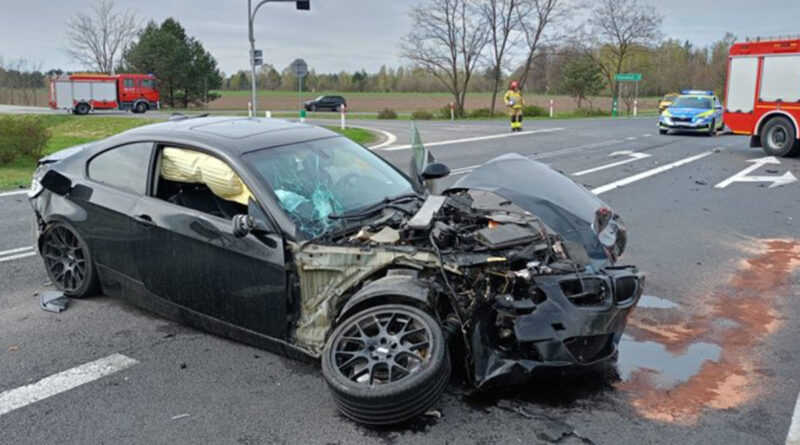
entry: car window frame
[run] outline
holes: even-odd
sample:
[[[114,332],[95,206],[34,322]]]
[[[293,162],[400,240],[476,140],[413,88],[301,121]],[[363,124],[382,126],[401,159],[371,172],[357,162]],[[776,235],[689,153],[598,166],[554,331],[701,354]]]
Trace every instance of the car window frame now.
[[[129,195],[136,196],[146,196],[150,193],[151,183],[149,179],[152,174],[155,150],[155,143],[150,140],[147,139],[143,140],[129,141],[104,148],[93,154],[86,160],[83,170],[83,176],[85,180],[94,184],[98,184]],[[144,143],[151,144],[150,153],[147,166],[145,188],[144,194],[140,194],[129,190],[123,189],[115,185],[100,181],[91,177],[89,173],[89,169],[92,162],[98,157],[115,149],[125,146]]]
[[[150,199],[153,199],[171,206],[193,214],[212,218],[217,221],[225,222],[233,227],[232,219],[228,219],[187,207],[172,203],[155,195],[156,191],[156,185],[158,180],[159,154],[166,147],[190,150],[211,156],[224,163],[231,168],[251,193],[251,198],[255,203],[267,217],[266,223],[271,231],[280,232],[277,228],[278,227],[267,207],[263,205],[257,195],[253,186],[248,182],[246,178],[237,167],[214,151],[193,145],[170,141],[155,141],[151,158],[151,164],[148,175],[148,192],[145,196]]]

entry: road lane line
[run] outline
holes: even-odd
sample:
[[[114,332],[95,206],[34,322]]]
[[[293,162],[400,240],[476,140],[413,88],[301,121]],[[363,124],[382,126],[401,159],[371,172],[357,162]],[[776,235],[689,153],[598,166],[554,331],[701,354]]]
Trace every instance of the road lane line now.
[[[786,445],[800,445],[800,394],[799,394],[794,410],[791,421],[790,427],[788,432],[786,441]]]
[[[0,263],[11,261],[28,257],[36,255],[36,252],[26,252],[28,253],[24,253],[0,258]]]
[[[601,142],[566,148],[549,152],[527,156],[530,160],[535,160],[558,156],[572,153],[588,149],[599,148],[623,142],[622,140],[610,140]],[[451,170],[450,176],[454,176],[471,172],[473,170],[484,164],[476,164]]]
[[[25,247],[17,248],[4,251],[0,251],[0,257],[25,251],[32,250],[34,246],[27,246]]]
[[[383,142],[373,146],[368,146],[369,149],[374,150],[389,146],[393,144],[397,141],[397,137],[391,132],[371,127],[368,127],[352,125],[350,126],[354,128],[359,128],[380,133],[387,139]]]
[[[535,134],[559,131],[564,129],[560,127],[554,127],[528,131],[481,136],[466,138],[425,143],[423,145],[427,147],[446,145],[469,142],[489,140],[502,138],[513,137]],[[411,144],[380,148],[384,151],[391,151],[402,150],[411,148]]]
[[[22,190],[9,192],[4,192],[0,193],[0,198],[8,196],[14,196],[16,195],[27,194],[28,192],[27,188],[26,190]]]
[[[34,383],[0,393],[0,416],[7,413],[61,393],[109,375],[115,373],[138,363],[138,361],[121,354],[113,354],[108,356],[67,370],[44,378]]]
[[[703,153],[679,160],[629,177],[595,188],[591,190],[595,195],[601,194],[624,186],[673,169],[690,163],[706,157],[714,153],[716,151],[710,151]],[[722,147],[714,150],[720,150],[725,149]]]
[[[647,133],[649,134],[645,134],[641,137],[645,137],[645,138],[653,136],[654,135]]]
[[[609,156],[613,157],[622,155],[630,157],[620,161],[614,162],[578,172],[571,174],[574,176],[580,176],[625,164],[650,157],[651,154],[635,152],[627,150],[611,153]]]

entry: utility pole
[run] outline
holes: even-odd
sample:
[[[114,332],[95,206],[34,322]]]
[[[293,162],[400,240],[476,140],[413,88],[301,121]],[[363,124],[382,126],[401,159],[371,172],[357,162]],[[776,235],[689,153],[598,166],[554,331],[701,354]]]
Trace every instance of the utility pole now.
[[[257,99],[256,95],[257,85],[256,65],[261,65],[263,61],[261,51],[255,49],[255,41],[253,29],[253,22],[258,9],[264,4],[268,2],[295,2],[297,10],[310,10],[310,0],[261,0],[253,10],[252,6],[252,0],[248,0],[248,32],[250,44],[251,83],[251,93],[252,113],[253,117],[257,115]]]

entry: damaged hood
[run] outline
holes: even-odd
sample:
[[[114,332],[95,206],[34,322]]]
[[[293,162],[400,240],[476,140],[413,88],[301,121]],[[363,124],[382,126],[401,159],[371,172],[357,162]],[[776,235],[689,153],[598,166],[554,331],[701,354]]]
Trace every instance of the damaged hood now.
[[[496,157],[456,181],[447,191],[452,191],[464,189],[480,190],[494,193],[510,201],[517,206],[535,215],[566,240],[581,244],[594,264],[599,267],[610,259],[604,247],[610,247],[617,243],[617,232],[625,229],[618,217],[613,216],[614,224],[609,224],[608,233],[596,233],[594,226],[599,209],[608,209],[607,205],[588,190],[571,179],[548,166],[515,153]]]

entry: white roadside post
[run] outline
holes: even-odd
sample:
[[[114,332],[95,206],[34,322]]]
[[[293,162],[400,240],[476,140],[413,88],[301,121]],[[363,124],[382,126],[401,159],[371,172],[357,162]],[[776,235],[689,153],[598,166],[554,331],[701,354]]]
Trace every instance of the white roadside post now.
[[[341,130],[345,130],[346,128],[346,107],[343,103],[340,107],[341,125]]]
[[[549,117],[552,118],[554,117],[554,100],[552,99],[550,99],[549,104]]]
[[[252,102],[248,102],[248,117],[253,117],[253,113]]]
[[[637,80],[635,84],[635,94],[633,108],[633,116],[635,117],[637,116],[638,100],[638,90],[639,80]]]
[[[268,111],[265,111],[265,118],[272,118],[272,115],[270,110],[266,110]]]
[[[454,104],[451,100],[450,105],[450,120],[453,121],[454,119]]]

